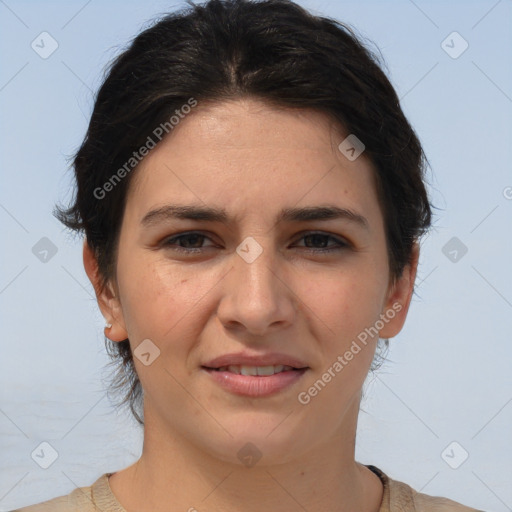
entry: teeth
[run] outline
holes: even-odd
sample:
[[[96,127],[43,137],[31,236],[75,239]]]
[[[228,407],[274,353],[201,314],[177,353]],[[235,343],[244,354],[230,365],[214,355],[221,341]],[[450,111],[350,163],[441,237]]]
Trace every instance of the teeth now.
[[[240,373],[243,375],[250,376],[254,376],[258,375],[258,367],[242,366],[240,368]],[[259,367],[262,368],[266,368],[264,367]]]
[[[284,365],[277,365],[261,366],[257,367],[253,366],[235,365],[230,365],[218,368],[218,371],[227,371],[234,374],[250,376],[270,376],[274,374],[283,372],[293,370],[293,367]]]
[[[272,375],[275,373],[277,373],[274,366],[266,366],[262,367],[257,367],[257,374],[261,376],[261,375],[265,376]]]

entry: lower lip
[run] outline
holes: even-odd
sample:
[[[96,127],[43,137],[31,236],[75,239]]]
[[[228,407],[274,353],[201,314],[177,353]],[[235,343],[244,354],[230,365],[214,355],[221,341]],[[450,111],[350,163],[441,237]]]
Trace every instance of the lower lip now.
[[[254,397],[265,397],[279,392],[299,381],[308,368],[297,370],[284,371],[270,376],[252,376],[240,375],[225,371],[219,371],[203,367],[204,370],[218,383],[226,390],[238,395]]]

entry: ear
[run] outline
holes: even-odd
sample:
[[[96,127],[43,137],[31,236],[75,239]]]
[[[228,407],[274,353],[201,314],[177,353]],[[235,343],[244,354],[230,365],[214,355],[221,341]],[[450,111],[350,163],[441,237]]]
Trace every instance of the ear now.
[[[115,287],[110,281],[106,287],[102,288],[99,270],[97,260],[94,253],[85,239],[83,249],[83,260],[85,270],[94,288],[99,308],[108,323],[112,324],[112,328],[105,328],[106,336],[113,341],[123,341],[128,338],[118,292],[116,297]]]
[[[396,336],[401,330],[405,322],[413,293],[419,258],[419,244],[415,242],[412,249],[410,262],[404,268],[402,274],[394,283],[390,284],[381,317],[386,325],[380,331],[380,338],[387,339]]]

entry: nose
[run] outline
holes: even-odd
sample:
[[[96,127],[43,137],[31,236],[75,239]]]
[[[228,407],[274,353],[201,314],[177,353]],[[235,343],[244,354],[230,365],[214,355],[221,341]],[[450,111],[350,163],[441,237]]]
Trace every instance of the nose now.
[[[263,243],[259,242],[262,251],[252,262],[250,258],[245,258],[243,252],[233,254],[233,265],[223,281],[222,297],[217,312],[219,319],[226,328],[244,330],[248,333],[257,336],[263,336],[278,329],[282,329],[293,324],[298,299],[293,290],[290,271],[286,271],[285,266],[273,252],[269,246],[263,247]]]

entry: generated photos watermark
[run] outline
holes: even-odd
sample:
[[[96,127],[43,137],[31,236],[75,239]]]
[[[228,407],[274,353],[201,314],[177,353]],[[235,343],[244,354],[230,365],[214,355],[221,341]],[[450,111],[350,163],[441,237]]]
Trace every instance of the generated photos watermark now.
[[[133,170],[151,150],[155,148],[158,142],[160,141],[178,125],[182,119],[186,117],[198,103],[194,98],[190,98],[181,108],[174,111],[176,115],[172,115],[169,120],[164,122],[157,126],[147,138],[145,143],[136,151],[133,152],[131,157],[100,187],[94,189],[93,194],[96,199],[101,200],[119,184],[123,178]]]
[[[381,314],[379,319],[370,327],[365,329],[357,335],[357,340],[353,340],[349,349],[343,355],[339,355],[334,363],[324,372],[320,378],[316,380],[314,384],[305,391],[301,391],[297,397],[300,404],[306,405],[325,388],[326,385],[342,371],[344,367],[348,365],[351,360],[362,350],[361,344],[366,346],[369,339],[379,335],[379,333],[389,321],[391,321],[403,308],[402,304],[395,302],[385,313]]]

